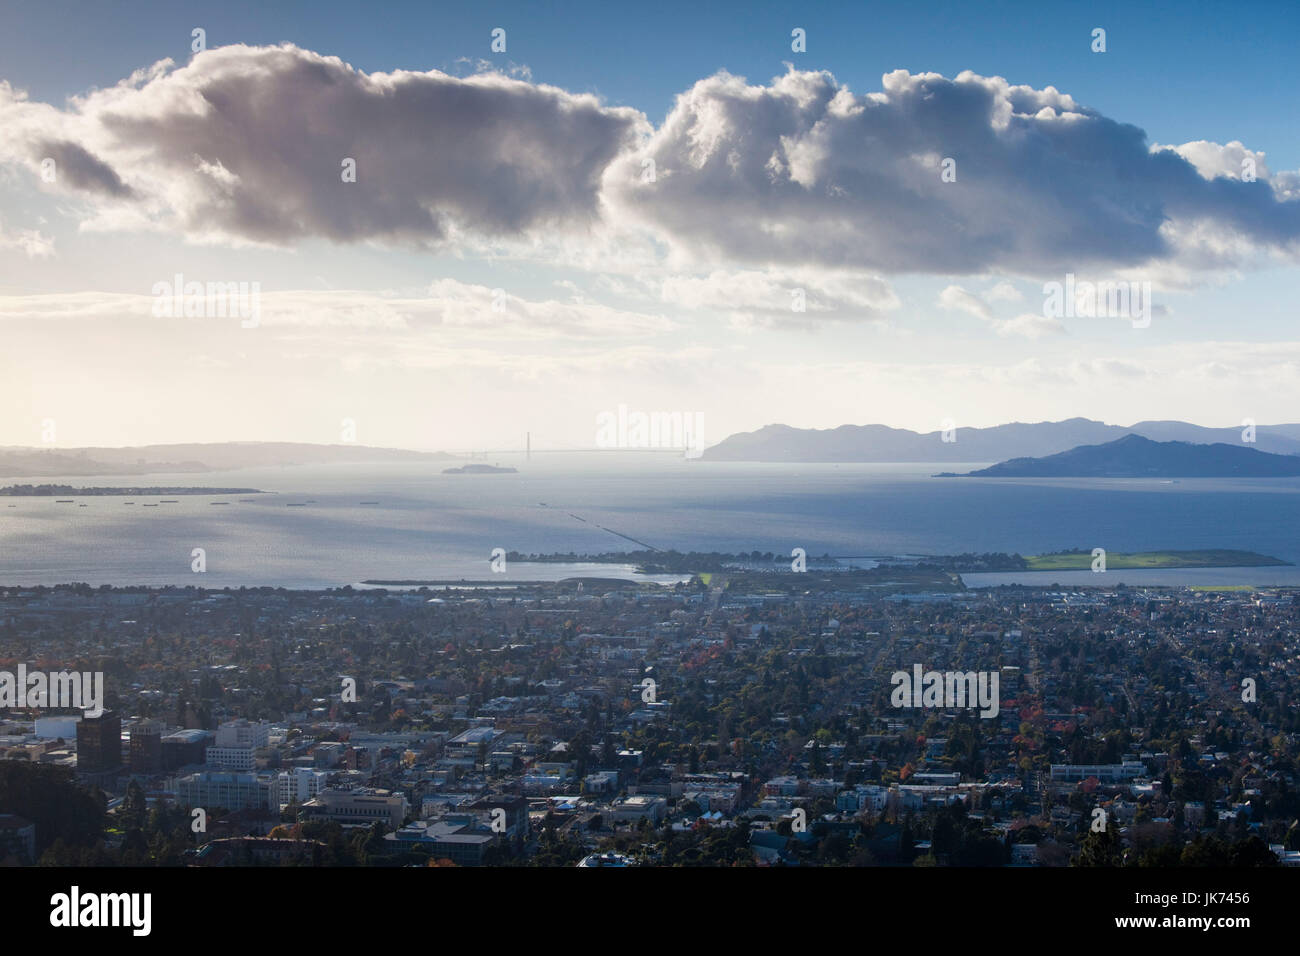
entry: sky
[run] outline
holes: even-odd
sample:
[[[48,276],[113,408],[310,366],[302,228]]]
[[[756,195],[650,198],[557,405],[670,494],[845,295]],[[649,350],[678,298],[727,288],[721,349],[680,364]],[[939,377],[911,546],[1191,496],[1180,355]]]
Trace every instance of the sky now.
[[[1171,418],[1218,426],[1299,420],[1300,342],[1294,327],[1300,244],[1299,8],[1294,4],[824,4],[811,11],[798,4],[242,4],[9,2],[0,14],[0,445],[71,446],[238,440],[346,441],[422,449],[479,449],[592,447],[616,410],[683,414],[701,426],[705,444],[773,422],[819,428],[876,422],[920,431],[1083,416],[1120,424]],[[1097,282],[1133,293],[1126,310],[1116,297],[1087,309]],[[229,283],[244,295],[223,303],[206,292]]]

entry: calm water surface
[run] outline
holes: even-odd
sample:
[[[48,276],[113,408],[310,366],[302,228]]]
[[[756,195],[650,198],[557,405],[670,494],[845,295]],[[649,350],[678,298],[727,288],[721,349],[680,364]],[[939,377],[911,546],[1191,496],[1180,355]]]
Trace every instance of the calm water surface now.
[[[931,473],[985,465],[707,463],[663,455],[536,454],[531,462],[502,455],[493,461],[518,467],[518,475],[442,475],[442,463],[312,466],[121,478],[21,478],[20,482],[82,485],[245,486],[272,492],[245,504],[239,496],[187,497],[151,508],[160,498],[83,497],[64,505],[51,498],[0,498],[0,585],[53,583],[321,587],[355,584],[364,579],[547,580],[572,574],[573,569],[511,563],[504,575],[490,575],[488,558],[495,547],[527,553],[627,551],[638,547],[628,537],[663,550],[750,551],[867,556],[1106,547],[1110,551],[1221,548],[1254,550],[1300,564],[1300,479],[1214,480],[935,479]],[[1300,568],[966,576],[974,587],[1014,580],[1029,583],[1247,583],[1300,585]],[[206,549],[207,573],[191,572],[192,548]],[[607,576],[630,575],[628,569],[610,568]]]

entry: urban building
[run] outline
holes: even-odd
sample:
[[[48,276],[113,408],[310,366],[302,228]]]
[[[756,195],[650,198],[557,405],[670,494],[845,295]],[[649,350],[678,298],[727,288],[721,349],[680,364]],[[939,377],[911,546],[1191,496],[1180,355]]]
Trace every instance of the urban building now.
[[[230,810],[251,809],[278,810],[278,782],[274,776],[242,772],[202,771],[180,778],[176,784],[177,802],[184,807],[201,807],[207,810],[218,807]]]
[[[381,822],[393,830],[401,826],[408,812],[408,804],[405,797],[387,790],[358,787],[350,789],[326,789],[302,804],[300,818],[306,820],[332,820],[347,825],[370,825],[376,822]]]
[[[156,774],[163,770],[161,725],[154,721],[138,721],[130,727],[129,758],[129,769],[132,774]]]
[[[113,773],[120,769],[122,764],[121,718],[114,711],[106,711],[97,718],[83,717],[77,724],[77,769],[80,774],[96,774]]]
[[[177,770],[184,767],[200,765],[205,762],[207,746],[211,736],[206,730],[190,729],[176,732],[162,737],[160,742],[163,770],[168,771]]]

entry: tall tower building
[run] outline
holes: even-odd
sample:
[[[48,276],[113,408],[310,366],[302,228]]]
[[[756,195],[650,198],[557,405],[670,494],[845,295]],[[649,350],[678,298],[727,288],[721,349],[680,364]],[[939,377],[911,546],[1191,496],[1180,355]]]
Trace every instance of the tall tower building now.
[[[98,718],[84,717],[77,723],[77,770],[82,773],[102,773],[118,770],[121,766],[121,717],[113,711],[104,711]]]
[[[131,773],[144,774],[155,774],[162,771],[161,727],[156,721],[138,721],[132,725],[130,730],[129,767]]]

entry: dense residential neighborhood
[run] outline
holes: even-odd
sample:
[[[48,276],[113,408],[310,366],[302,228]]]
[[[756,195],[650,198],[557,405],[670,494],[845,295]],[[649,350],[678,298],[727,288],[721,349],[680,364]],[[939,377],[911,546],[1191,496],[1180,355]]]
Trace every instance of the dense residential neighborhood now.
[[[159,865],[580,866],[696,865],[1021,866],[1300,865],[1300,722],[1294,692],[1300,677],[1299,604],[1289,590],[1023,587],[896,593],[809,575],[807,589],[790,593],[788,576],[744,574],[699,576],[674,588],[595,580],[416,590],[155,589],[75,586],[0,589],[0,670],[104,672],[107,701],[99,717],[49,710],[7,711],[0,728],[0,854],[7,862]],[[996,715],[950,696],[899,707],[895,677],[985,675],[997,690]]]

